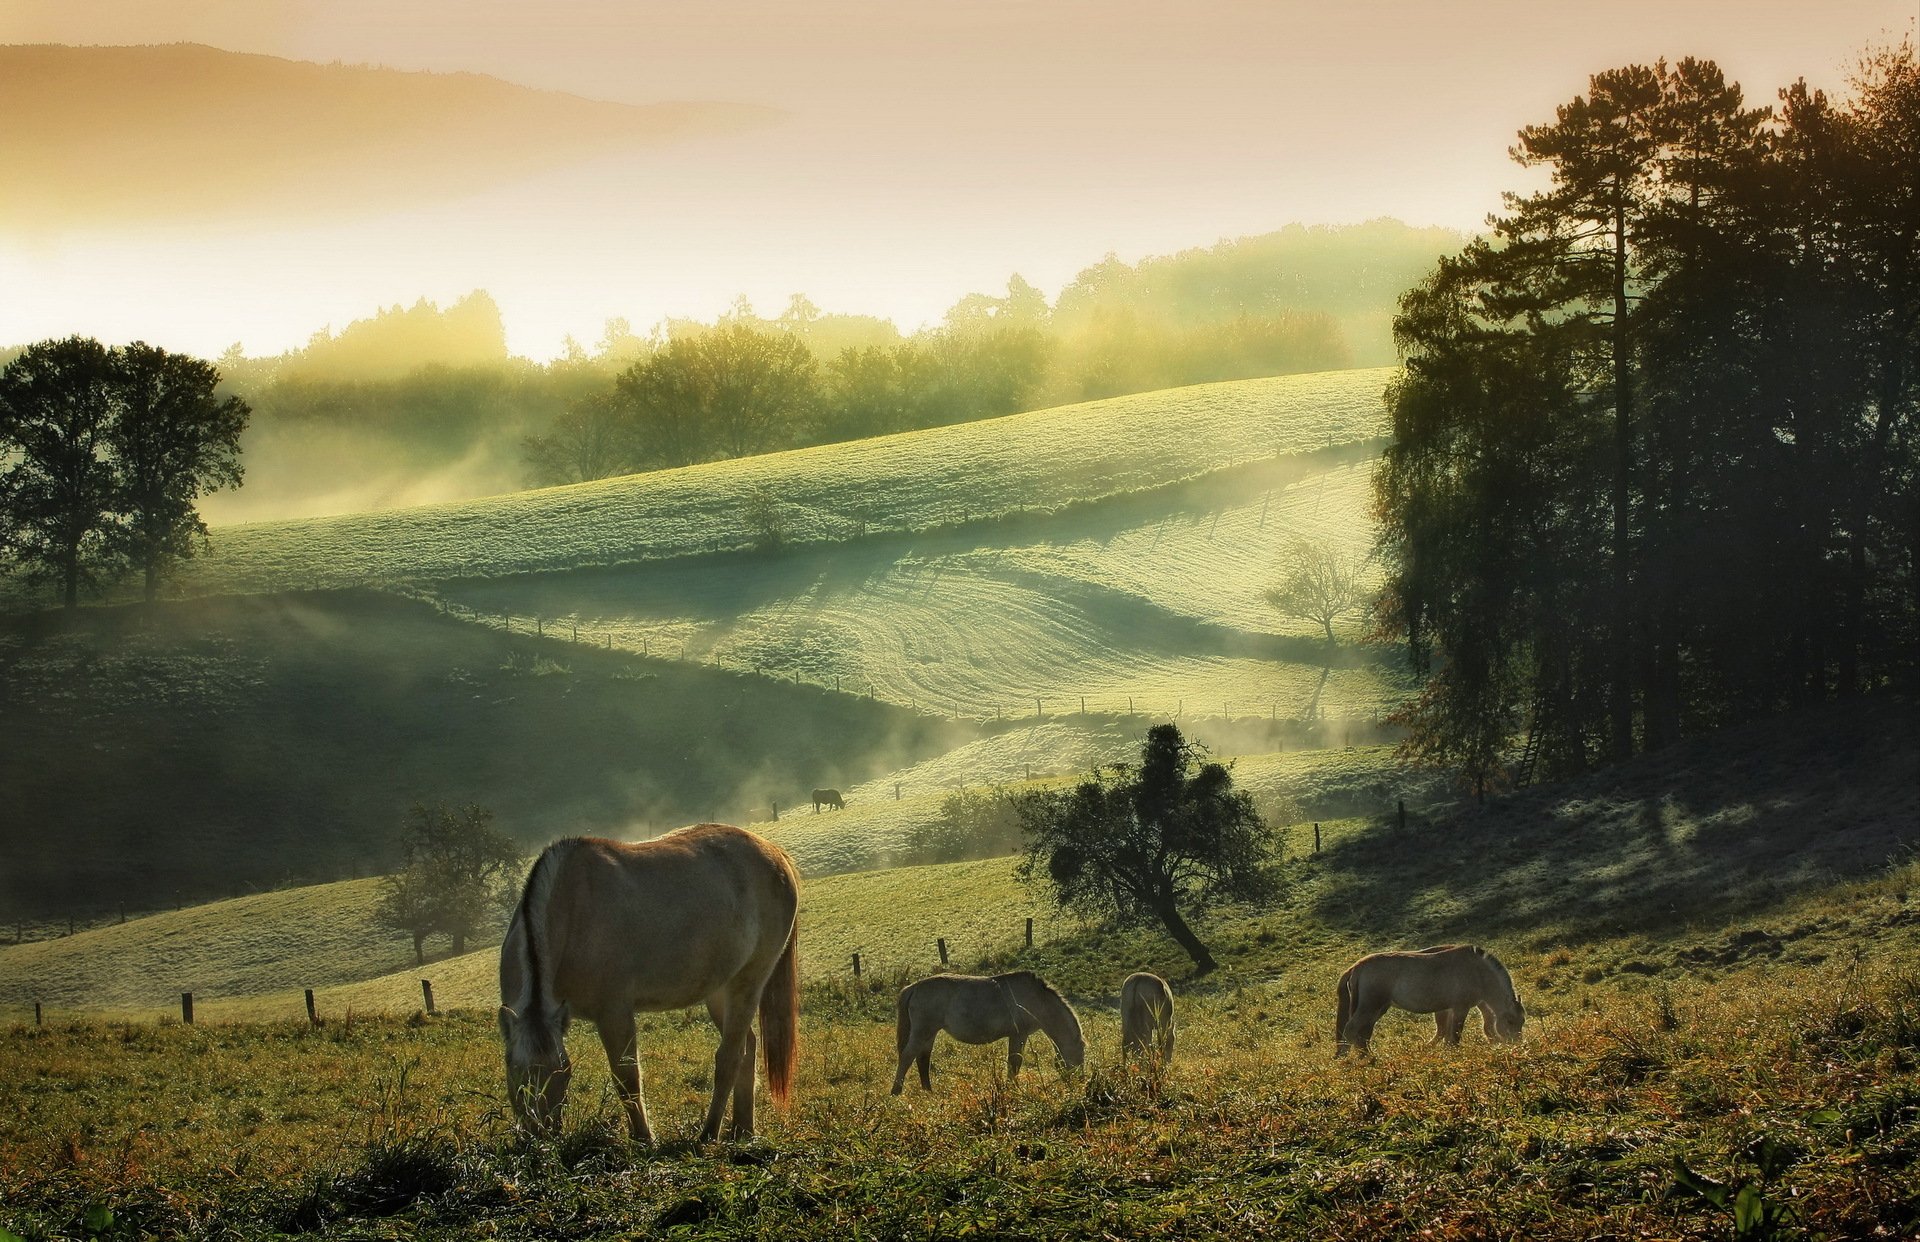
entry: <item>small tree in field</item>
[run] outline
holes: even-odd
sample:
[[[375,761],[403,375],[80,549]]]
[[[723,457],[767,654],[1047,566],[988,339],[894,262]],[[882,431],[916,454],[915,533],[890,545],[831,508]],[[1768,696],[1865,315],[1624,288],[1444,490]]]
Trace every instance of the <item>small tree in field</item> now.
[[[1187,915],[1222,901],[1256,899],[1271,894],[1273,840],[1248,794],[1234,790],[1230,771],[1222,764],[1201,762],[1201,748],[1185,740],[1176,726],[1164,723],[1149,730],[1139,765],[1117,764],[1102,768],[1070,791],[1043,791],[1021,797],[1018,810],[1027,845],[1020,873],[1028,882],[1043,876],[1059,906],[1124,924],[1159,922],[1191,957],[1200,975],[1216,969],[1214,958],[1188,925]]]
[[[1366,602],[1366,593],[1360,581],[1361,562],[1324,545],[1298,540],[1289,545],[1290,568],[1278,583],[1263,594],[1262,598],[1285,617],[1315,621],[1321,625],[1330,644],[1336,642],[1332,624],[1341,617],[1362,608]]]
[[[466,937],[483,929],[513,897],[512,883],[520,852],[508,836],[492,826],[492,813],[472,804],[458,809],[436,804],[416,804],[411,811],[403,870],[382,880],[375,920],[377,926],[411,934],[417,962],[423,962],[423,942],[428,935],[445,934],[451,938],[453,954],[464,953]]]

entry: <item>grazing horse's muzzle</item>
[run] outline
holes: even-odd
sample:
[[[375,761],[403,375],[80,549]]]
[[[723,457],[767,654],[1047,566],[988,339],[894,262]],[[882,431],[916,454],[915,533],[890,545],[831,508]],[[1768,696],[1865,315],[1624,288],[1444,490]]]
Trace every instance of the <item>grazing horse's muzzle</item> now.
[[[542,1134],[557,1131],[572,1073],[572,1064],[565,1050],[563,1034],[553,1038],[542,1038],[551,1032],[538,1032],[511,1010],[503,1007],[500,1012],[501,1029],[505,1040],[508,1095],[516,1120],[529,1131]],[[563,1033],[565,1017],[562,1011],[555,1024]]]

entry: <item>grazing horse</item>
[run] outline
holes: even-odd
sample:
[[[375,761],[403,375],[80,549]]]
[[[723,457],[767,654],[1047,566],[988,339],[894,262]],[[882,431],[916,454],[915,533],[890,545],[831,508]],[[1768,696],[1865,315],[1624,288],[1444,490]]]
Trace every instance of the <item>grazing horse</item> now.
[[[1159,976],[1148,972],[1136,972],[1125,979],[1120,994],[1120,1009],[1122,1032],[1122,1061],[1136,1051],[1154,1064],[1163,1066],[1171,1062],[1174,1050],[1175,1028],[1172,993],[1167,982]]]
[[[700,1140],[716,1139],[731,1095],[733,1138],[753,1133],[755,1018],[757,1012],[768,1087],[775,1102],[786,1103],[797,1058],[797,872],[786,852],[752,833],[722,824],[700,824],[635,844],[592,838],[568,838],[546,847],[531,869],[501,952],[499,1024],[505,1044],[509,1097],[520,1122],[537,1133],[557,1129],[572,1069],[563,1038],[573,1016],[591,1021],[598,1030],[635,1142],[652,1142],[637,1058],[635,1012],[680,1009],[704,1001],[721,1037],[714,1059],[713,1092]]]
[[[836,809],[845,809],[845,804],[841,794],[837,789],[823,788],[817,788],[812,791],[812,799],[817,814],[823,805],[830,806]]]
[[[1478,946],[1444,945],[1413,952],[1383,952],[1361,958],[1341,976],[1338,986],[1335,1056],[1344,1055],[1351,1044],[1365,1055],[1377,1020],[1391,1007],[1436,1015],[1435,1041],[1458,1046],[1468,1009],[1479,1008],[1486,1038],[1506,1042],[1520,1041],[1525,1014],[1508,971],[1495,956]]]
[[[891,1094],[901,1094],[909,1066],[916,1063],[923,1088],[930,1089],[930,1055],[936,1035],[943,1029],[959,1041],[977,1045],[1008,1039],[1008,1079],[1018,1076],[1026,1041],[1036,1030],[1046,1033],[1069,1066],[1077,1068],[1084,1063],[1085,1045],[1078,1017],[1060,994],[1032,972],[1023,970],[989,977],[938,975],[922,979],[901,990],[896,1004],[898,1067]]]

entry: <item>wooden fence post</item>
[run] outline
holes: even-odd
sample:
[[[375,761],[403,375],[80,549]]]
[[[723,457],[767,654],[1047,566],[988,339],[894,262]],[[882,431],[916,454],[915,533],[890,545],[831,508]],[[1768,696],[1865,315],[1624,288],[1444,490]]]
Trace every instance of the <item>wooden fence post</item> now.
[[[1034,921],[1032,917],[1028,916],[1025,920],[1025,944],[1027,948],[1033,948]]]
[[[425,1010],[429,1015],[437,1012],[430,980],[422,978],[421,984],[425,1006]]]
[[[900,782],[895,782],[895,800],[901,800],[901,786]]]
[[[859,952],[852,953],[852,970],[855,978],[861,977],[861,956]]]
[[[943,936],[937,939],[938,953],[941,965],[948,965],[949,957],[947,943]]]
[[[1314,853],[1317,854],[1321,849],[1321,827],[1319,822],[1315,822],[1313,826],[1314,836]]]
[[[1036,708],[1036,718],[1042,715],[1041,701],[1039,697],[1036,696],[1035,700]]]
[[[1079,696],[1080,710],[1079,714],[1083,716],[1086,714],[1085,695]]]
[[[536,616],[536,635],[544,637],[544,629],[543,618]]]
[[[578,627],[577,620],[572,622],[572,641],[577,642],[578,640]]]
[[[1407,825],[1407,814],[1404,799],[1399,799],[1397,803],[1398,827],[1400,830],[1404,831]]]
[[[34,1008],[35,1023],[36,1027],[43,1025],[42,1009],[41,1002],[35,1001]]]
[[[314,990],[308,987],[304,992],[306,1009],[310,1024],[316,1027],[320,1025],[316,1007]]]
[[[189,991],[181,992],[181,1002],[182,1020],[184,1024],[190,1025],[194,1023],[193,1010],[193,994]]]
[[[771,802],[772,820],[777,823],[779,817],[779,812],[777,800]]]

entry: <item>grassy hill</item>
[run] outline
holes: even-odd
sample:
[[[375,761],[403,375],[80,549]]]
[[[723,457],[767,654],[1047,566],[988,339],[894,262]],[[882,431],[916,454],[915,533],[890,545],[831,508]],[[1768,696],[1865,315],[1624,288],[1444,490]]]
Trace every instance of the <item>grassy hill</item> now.
[[[215,533],[216,555],[186,567],[180,587],[190,593],[300,589],[484,577],[666,559],[754,545],[744,503],[755,488],[770,488],[780,500],[792,542],[839,541],[866,533],[916,531],[1029,510],[1046,510],[1157,487],[1234,465],[1378,437],[1386,369],[1231,382],[1136,395],[946,427],[499,497],[382,513],[225,527]]]
[[[640,1038],[648,1094],[663,1147],[629,1151],[591,1030],[569,1036],[578,1071],[563,1139],[527,1145],[508,1130],[486,952],[432,969],[476,1013],[380,1020],[358,1006],[413,1008],[413,972],[326,994],[326,1027],[305,1028],[294,992],[258,998],[268,1025],[54,1023],[0,1031],[10,1073],[0,1089],[0,1224],[25,1234],[74,1233],[89,1207],[108,1206],[123,1229],[169,1235],[215,1218],[232,1237],[288,1230],[477,1237],[507,1234],[750,1236],[1116,1236],[1517,1237],[1902,1237],[1920,1228],[1919,862],[1914,861],[1920,723],[1912,706],[1872,701],[1803,720],[1755,725],[1570,783],[1395,826],[1390,816],[1341,821],[1316,855],[1296,849],[1280,901],[1219,914],[1201,926],[1224,968],[1194,983],[1163,936],[1042,922],[1034,951],[1014,939],[1028,905],[995,861],[813,880],[803,915],[808,975],[796,1106],[762,1113],[759,1143],[705,1149],[688,1142],[709,1081],[712,1038],[703,1015],[651,1015]],[[935,1091],[891,1099],[893,988],[934,967],[931,935],[951,929],[961,967],[1029,964],[1064,986],[1088,1030],[1088,1071],[1061,1073],[1040,1042],[1011,1088],[993,1048],[935,1047]],[[1332,979],[1361,949],[1471,938],[1501,953],[1529,1010],[1524,1045],[1430,1049],[1431,1022],[1397,1014],[1382,1023],[1373,1062],[1331,1058]],[[1161,1078],[1121,1070],[1112,998],[1120,976],[1144,966],[1173,978],[1182,1028],[1175,1063]],[[869,968],[857,986],[842,962],[858,946]],[[209,1144],[245,1158],[208,1162]]]
[[[971,730],[860,698],[700,667],[498,633],[439,615],[427,605],[366,592],[192,601],[156,609],[86,610],[72,626],[50,613],[0,623],[0,697],[9,727],[0,767],[8,807],[0,820],[0,895],[10,916],[101,914],[390,869],[405,811],[414,801],[476,802],[495,811],[501,827],[530,846],[570,832],[641,833],[706,818],[749,819],[776,800],[795,805],[815,785],[851,785],[969,741]]]
[[[443,1005],[482,1005],[493,980],[497,949],[490,944],[459,959],[445,960],[443,939],[425,967],[415,968],[408,938],[374,929],[371,920],[378,882],[370,877],[254,894],[81,930],[76,934],[0,947],[0,1018],[27,1013],[36,1000],[58,1011],[155,1014],[172,1011],[179,991],[195,991],[199,1013],[208,1019],[272,1017],[301,1011],[301,988],[315,987],[330,1012],[404,1012],[418,1004],[420,975],[432,976]],[[791,851],[808,879],[803,913],[809,928],[804,968],[810,977],[843,973],[858,950],[871,970],[898,970],[928,958],[943,935],[958,961],[1012,948],[1023,933],[1024,917],[1036,915],[1042,941],[1077,926],[1042,908],[1013,879],[1007,858],[927,863],[955,851],[951,841],[932,832],[951,784],[940,779],[942,758],[899,771],[902,798],[893,800],[891,782],[850,787],[848,810],[816,814],[805,810],[751,826]],[[1238,782],[1283,821],[1291,815],[1324,818],[1386,811],[1399,795],[1422,807],[1438,792],[1431,778],[1402,770],[1384,746],[1354,751],[1320,750],[1246,757],[1234,764]],[[972,780],[1021,784],[1019,770],[995,773],[976,753]],[[1288,850],[1303,854],[1312,846],[1310,825],[1289,829]],[[1326,841],[1346,830],[1328,823]]]
[[[435,590],[465,615],[494,626],[532,627],[535,616],[578,629],[589,641],[842,688],[901,705],[977,720],[1029,717],[1081,712],[1306,719],[1324,715],[1370,719],[1405,695],[1393,652],[1326,643],[1308,622],[1281,618],[1260,596],[1286,569],[1291,541],[1302,538],[1363,558],[1370,545],[1370,459],[1358,449],[1259,463],[1187,484],[1019,521],[795,549],[781,554],[697,558],[670,564],[439,583]],[[1341,621],[1343,639],[1359,635],[1362,617]]]

